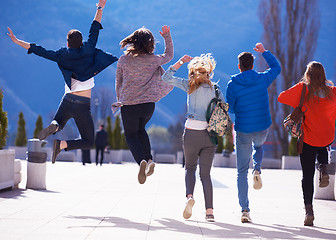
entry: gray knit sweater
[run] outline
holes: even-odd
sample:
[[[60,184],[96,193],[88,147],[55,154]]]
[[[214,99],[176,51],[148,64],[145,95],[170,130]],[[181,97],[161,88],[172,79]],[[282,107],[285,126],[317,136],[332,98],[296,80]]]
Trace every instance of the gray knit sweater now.
[[[144,54],[134,57],[130,55],[123,55],[119,58],[117,66],[116,80],[115,84],[117,99],[120,102],[124,105],[132,105],[151,102],[157,102],[169,93],[173,88],[173,86],[162,81],[161,77],[164,71],[161,65],[165,64],[172,60],[174,51],[172,39],[170,33],[163,35],[165,43],[165,50],[162,55]]]

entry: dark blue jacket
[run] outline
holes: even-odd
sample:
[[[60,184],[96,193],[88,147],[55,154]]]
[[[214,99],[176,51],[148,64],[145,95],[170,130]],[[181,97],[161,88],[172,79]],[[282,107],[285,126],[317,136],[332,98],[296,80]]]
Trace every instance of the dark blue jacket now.
[[[268,51],[262,52],[262,54],[270,68],[263,72],[257,72],[253,70],[248,70],[232,76],[230,81],[228,83],[226,93],[226,100],[229,105],[229,112],[234,113],[235,115],[235,122],[234,126],[236,131],[247,133],[258,132],[266,129],[270,126],[272,122],[270,114],[269,105],[268,88],[280,73],[281,69],[279,63],[273,55]]]
[[[93,21],[89,33],[88,41],[84,42],[80,48],[66,48],[64,47],[56,51],[51,50],[47,50],[44,48],[35,44],[30,44],[30,48],[28,50],[28,54],[33,53],[37,55],[56,62],[62,73],[67,86],[71,89],[71,77],[80,81],[85,81],[91,78],[103,70],[114,62],[118,60],[118,58],[109,53],[108,53],[96,48],[96,44],[98,39],[99,31],[103,26],[97,21]]]
[[[103,147],[105,148],[107,146],[108,142],[108,137],[107,132],[103,129],[102,129],[96,132],[96,134],[95,145],[99,147]]]

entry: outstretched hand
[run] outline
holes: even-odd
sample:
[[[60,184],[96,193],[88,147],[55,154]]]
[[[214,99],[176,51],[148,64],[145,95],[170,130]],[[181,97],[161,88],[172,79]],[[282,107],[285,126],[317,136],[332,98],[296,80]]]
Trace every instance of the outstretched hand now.
[[[262,43],[258,43],[255,45],[255,48],[252,48],[256,51],[262,53],[266,50],[265,49]]]
[[[160,34],[163,36],[165,34],[170,32],[170,27],[166,25],[162,26],[162,33],[160,30]]]
[[[188,55],[184,55],[180,60],[184,62],[182,63],[186,63],[189,62],[194,58]]]
[[[96,4],[97,7],[101,7],[104,8],[107,0],[99,0],[99,3]]]
[[[8,32],[7,34],[11,39],[14,43],[17,43],[17,38],[16,37],[10,28],[8,27],[9,34]]]

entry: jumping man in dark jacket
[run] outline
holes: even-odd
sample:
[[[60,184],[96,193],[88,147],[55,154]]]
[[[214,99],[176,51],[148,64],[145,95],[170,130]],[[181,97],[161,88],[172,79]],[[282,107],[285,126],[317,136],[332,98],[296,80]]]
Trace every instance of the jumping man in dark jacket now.
[[[54,140],[53,146],[52,163],[56,162],[56,158],[62,149],[68,150],[79,149],[89,149],[94,143],[94,127],[90,109],[91,90],[94,86],[94,76],[117,60],[117,58],[110,54],[96,48],[99,32],[102,28],[101,23],[102,13],[107,0],[99,0],[94,20],[91,25],[89,37],[86,42],[82,42],[82,35],[80,31],[74,29],[69,31],[67,37],[67,48],[63,47],[56,51],[51,50],[47,50],[40,46],[17,39],[9,27],[7,34],[13,42],[28,50],[28,54],[33,53],[37,55],[56,62],[63,75],[65,82],[65,93],[54,118],[50,125],[39,133],[39,139],[42,140],[54,133],[63,129],[69,119],[74,118],[76,124],[81,135],[81,139],[63,141],[59,140]]]

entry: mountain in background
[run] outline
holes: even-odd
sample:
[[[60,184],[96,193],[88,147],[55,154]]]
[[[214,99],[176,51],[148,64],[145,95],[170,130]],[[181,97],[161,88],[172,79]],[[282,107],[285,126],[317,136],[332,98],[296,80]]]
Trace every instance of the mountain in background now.
[[[104,28],[100,34],[97,47],[119,56],[123,54],[119,47],[119,42],[136,29],[145,26],[153,32],[157,42],[156,54],[164,52],[163,40],[159,33],[162,25],[170,25],[175,49],[175,58],[163,68],[167,68],[185,54],[194,56],[209,52],[213,53],[217,63],[214,79],[224,89],[231,74],[237,73],[237,55],[243,51],[251,51],[256,42],[261,41],[263,27],[259,21],[258,14],[259,1],[251,0],[211,0],[207,1],[197,0],[190,1],[164,0],[157,1],[151,0],[130,0],[126,2],[121,0],[108,1],[103,14],[102,24]],[[12,43],[10,39],[6,36],[7,26],[10,26],[19,39],[39,44],[46,48],[55,50],[66,45],[66,35],[69,30],[75,28],[80,30],[86,40],[95,11],[95,0],[37,0],[23,1],[15,0],[4,3],[0,11],[1,46],[0,51],[0,85],[4,90],[4,108],[8,113],[10,134],[14,135],[16,131],[19,112],[23,111],[25,118],[28,137],[32,136],[38,114],[42,115],[44,126],[48,124],[56,110],[64,92],[64,80],[56,63],[41,58],[35,55],[27,55],[26,50]],[[321,25],[315,59],[322,62],[325,66],[329,80],[335,76],[335,27],[336,20],[334,15],[336,3],[332,1],[320,1]],[[178,116],[184,113],[186,101],[186,93],[176,88],[157,104],[155,113],[149,125],[154,124],[166,127],[178,120]],[[96,87],[110,89],[114,95],[116,63],[95,77]],[[185,66],[178,71],[176,75],[187,78],[187,70]],[[114,102],[115,98],[111,96],[110,103]],[[257,58],[261,56],[254,54]]]

